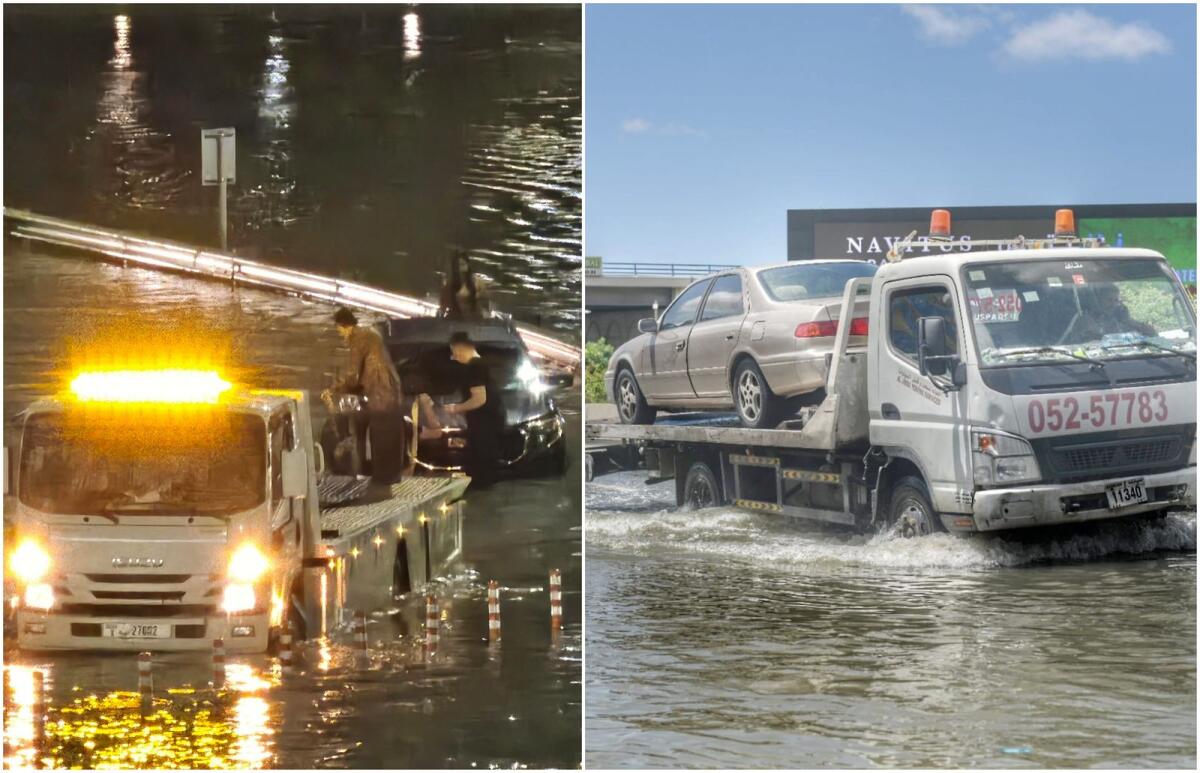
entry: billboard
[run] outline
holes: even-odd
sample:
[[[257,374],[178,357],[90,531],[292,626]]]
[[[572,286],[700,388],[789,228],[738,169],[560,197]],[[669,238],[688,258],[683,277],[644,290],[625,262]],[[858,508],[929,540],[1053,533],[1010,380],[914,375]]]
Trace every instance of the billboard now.
[[[914,231],[919,235],[910,254],[972,250],[972,242],[987,239],[1007,239],[1016,237],[1045,238],[1052,235],[1056,205],[1039,206],[947,207],[953,214],[953,241],[949,244],[928,245],[919,239],[928,232],[930,211],[935,207],[921,208],[810,210],[788,210],[788,259],[845,258],[881,262],[892,245]],[[1073,207],[1080,236],[1102,236],[1111,244],[1149,248],[1162,252],[1185,283],[1196,282],[1196,209],[1194,204],[1142,204],[1134,205],[1090,205]]]

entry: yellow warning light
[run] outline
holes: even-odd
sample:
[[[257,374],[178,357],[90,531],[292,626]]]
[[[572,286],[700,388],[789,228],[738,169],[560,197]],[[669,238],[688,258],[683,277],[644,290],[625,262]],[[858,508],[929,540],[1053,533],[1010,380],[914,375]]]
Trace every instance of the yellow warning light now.
[[[216,403],[221,395],[233,386],[213,371],[174,369],[156,370],[129,370],[82,372],[70,384],[71,392],[81,401],[96,402],[187,404]]]

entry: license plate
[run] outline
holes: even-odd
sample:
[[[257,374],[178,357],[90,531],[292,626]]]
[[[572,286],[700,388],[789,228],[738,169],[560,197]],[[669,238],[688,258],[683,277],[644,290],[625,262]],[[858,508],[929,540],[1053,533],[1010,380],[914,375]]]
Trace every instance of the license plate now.
[[[154,639],[169,638],[171,634],[169,625],[153,624],[113,623],[102,623],[102,636],[121,639]]]
[[[1109,510],[1115,510],[1129,506],[1147,502],[1149,498],[1143,477],[1124,481],[1107,487],[1106,492]]]

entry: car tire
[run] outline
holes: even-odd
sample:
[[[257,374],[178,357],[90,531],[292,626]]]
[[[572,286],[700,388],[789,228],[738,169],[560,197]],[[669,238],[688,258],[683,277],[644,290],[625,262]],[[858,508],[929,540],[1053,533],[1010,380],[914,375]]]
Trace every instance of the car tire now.
[[[736,367],[732,384],[733,399],[738,416],[743,426],[756,429],[773,429],[788,412],[788,402],[773,393],[757,364],[752,359],[743,359]]]
[[[721,490],[719,480],[708,463],[703,461],[696,461],[691,464],[686,475],[680,494],[679,506],[688,509],[699,509],[718,506],[722,503]]]
[[[914,476],[906,476],[898,481],[892,491],[888,511],[888,523],[898,536],[908,538],[927,536],[944,531],[940,516],[934,508],[926,485],[921,478]]]
[[[647,404],[632,371],[626,366],[617,371],[613,389],[616,407],[621,423],[626,424],[653,424],[657,411]]]

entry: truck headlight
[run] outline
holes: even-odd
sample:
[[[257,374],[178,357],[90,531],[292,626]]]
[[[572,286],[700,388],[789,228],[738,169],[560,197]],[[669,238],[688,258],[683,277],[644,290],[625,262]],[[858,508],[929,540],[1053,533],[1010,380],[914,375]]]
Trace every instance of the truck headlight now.
[[[1002,485],[1036,481],[1041,479],[1040,471],[1031,444],[1019,437],[991,432],[974,431],[972,435],[974,480],[977,486]]]
[[[226,586],[222,603],[222,610],[230,614],[249,611],[254,609],[256,605],[256,596],[253,584],[233,583]]]
[[[270,567],[270,563],[266,556],[252,543],[247,542],[241,545],[231,556],[228,569],[228,575],[231,580],[237,583],[248,584],[256,582]]]
[[[31,539],[25,539],[10,556],[9,565],[11,573],[24,584],[30,584],[35,583],[42,579],[49,571],[51,564],[50,556],[38,543]]]
[[[53,607],[55,599],[52,587],[48,584],[44,583],[36,583],[27,586],[24,595],[24,605],[29,608],[38,609],[47,611]]]

